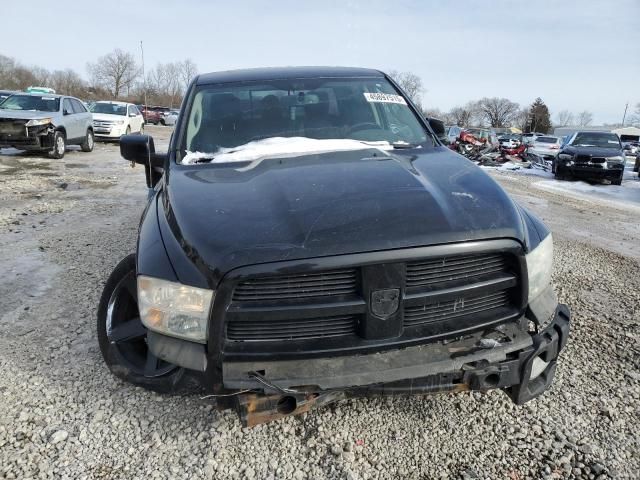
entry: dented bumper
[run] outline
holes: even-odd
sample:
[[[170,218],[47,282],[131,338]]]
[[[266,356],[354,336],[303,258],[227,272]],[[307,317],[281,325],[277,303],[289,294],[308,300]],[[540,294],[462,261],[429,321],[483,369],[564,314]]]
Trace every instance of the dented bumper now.
[[[8,119],[3,119],[0,123],[0,148],[11,147],[27,150],[45,150],[53,148],[54,130],[54,126],[51,124],[31,126],[27,127],[25,121],[21,121]]]
[[[317,406],[352,397],[389,395],[421,395],[439,392],[456,392],[470,390],[484,391],[500,388],[517,404],[522,404],[537,397],[550,387],[554,377],[558,356],[567,343],[570,326],[570,315],[567,306],[559,305],[547,327],[537,333],[522,332],[515,324],[506,325],[489,333],[485,332],[445,344],[429,345],[392,352],[354,357],[306,360],[302,362],[273,362],[257,365],[248,364],[224,366],[225,386],[230,388],[261,389],[264,393],[246,393],[238,396],[236,406],[244,425],[250,426],[278,419],[286,415],[303,413]],[[270,387],[247,375],[247,368],[259,368],[260,378],[269,379]]]

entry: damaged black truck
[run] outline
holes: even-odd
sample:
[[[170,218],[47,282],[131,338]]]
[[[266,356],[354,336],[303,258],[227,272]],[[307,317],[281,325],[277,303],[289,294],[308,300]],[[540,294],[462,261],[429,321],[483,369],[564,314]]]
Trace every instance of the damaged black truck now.
[[[570,318],[567,306],[559,305],[551,284],[553,247],[551,234],[541,221],[516,203],[481,169],[441,144],[427,122],[393,80],[381,72],[367,69],[306,67],[231,71],[200,75],[190,85],[167,153],[156,153],[151,136],[124,136],[120,146],[123,158],[144,165],[150,198],[141,220],[136,253],[124,258],[107,281],[98,310],[98,335],[103,358],[116,376],[159,392],[178,392],[196,385],[216,397],[220,408],[235,407],[245,425],[254,425],[348,397],[501,389],[518,405],[538,396],[551,385],[559,355],[568,340]]]
[[[93,117],[81,101],[76,98],[52,94],[41,94],[15,93],[0,101],[0,148],[10,147],[26,151],[47,153],[51,157],[57,159],[63,159],[67,145],[80,145],[83,152],[92,152],[94,145]]]

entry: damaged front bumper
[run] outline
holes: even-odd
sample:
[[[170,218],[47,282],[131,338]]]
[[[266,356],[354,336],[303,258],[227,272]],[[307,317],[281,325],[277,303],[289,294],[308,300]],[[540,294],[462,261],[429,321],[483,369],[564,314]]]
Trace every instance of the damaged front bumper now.
[[[257,379],[247,375],[247,368],[263,368],[259,373],[262,378],[268,378],[270,387],[263,384],[264,394],[250,392],[237,396],[237,408],[244,425],[251,426],[277,419],[287,415],[303,413],[316,406],[324,405],[341,399],[366,396],[395,395],[421,395],[442,392],[457,392],[471,390],[485,391],[500,388],[517,404],[522,404],[537,397],[547,390],[553,381],[558,357],[567,342],[570,328],[570,315],[567,306],[559,305],[550,323],[539,333],[524,333],[514,324],[503,325],[499,330],[502,337],[484,332],[444,344],[435,344],[384,353],[354,357],[309,360],[252,365],[224,365],[225,386],[232,388],[255,389]],[[311,385],[315,388],[305,389],[302,385]],[[318,385],[326,388],[315,389]]]
[[[305,412],[312,408],[346,398],[385,395],[421,395],[439,392],[457,392],[471,390],[485,391],[500,388],[517,404],[522,404],[540,395],[549,388],[554,376],[558,357],[568,340],[570,325],[570,313],[566,306],[558,305],[544,318],[551,319],[545,324],[531,312],[516,322],[507,323],[450,340],[371,354],[271,361],[242,361],[222,363],[223,389],[214,389],[222,398],[218,397],[218,406],[236,408],[244,425],[250,426]],[[194,370],[204,371],[208,367],[202,346],[151,333],[148,339],[150,348],[158,357]],[[540,303],[550,303],[556,296],[547,299],[541,298]]]
[[[38,125],[27,127],[25,121],[13,121],[10,119],[3,119],[0,123],[0,148],[11,147],[26,150],[47,150],[53,148],[55,129],[52,124]]]

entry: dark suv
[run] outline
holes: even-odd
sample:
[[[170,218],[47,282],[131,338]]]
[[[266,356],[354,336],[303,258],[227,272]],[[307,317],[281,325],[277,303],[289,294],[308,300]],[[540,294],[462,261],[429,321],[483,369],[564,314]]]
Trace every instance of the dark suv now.
[[[569,310],[558,302],[551,284],[553,246],[550,232],[535,216],[514,202],[487,173],[441,144],[427,122],[399,87],[386,74],[370,69],[308,67],[230,71],[200,75],[190,85],[167,153],[156,154],[152,137],[138,135],[121,138],[122,157],[144,166],[151,197],[142,217],[136,254],[123,259],[108,279],[98,310],[98,336],[104,359],[116,376],[157,391],[175,391],[194,382],[217,396],[219,407],[236,406],[245,425],[252,425],[343,398],[362,395],[413,394],[447,391],[502,389],[519,405],[543,393],[553,380],[557,358],[569,335]]]
[[[576,177],[587,179],[609,179],[613,185],[621,185],[623,178],[626,160],[620,138],[616,134],[609,132],[579,131],[569,136],[562,146],[553,162],[552,170],[557,179],[566,179]]]

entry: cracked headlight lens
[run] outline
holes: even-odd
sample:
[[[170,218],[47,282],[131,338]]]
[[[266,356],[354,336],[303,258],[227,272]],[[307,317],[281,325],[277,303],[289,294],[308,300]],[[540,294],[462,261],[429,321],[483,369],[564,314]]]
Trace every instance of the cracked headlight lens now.
[[[539,296],[547,287],[550,283],[553,265],[553,242],[552,235],[549,233],[545,239],[525,257],[527,266],[529,290],[528,301],[530,302]]]
[[[166,335],[203,343],[207,341],[207,334],[209,310],[214,294],[212,290],[202,289],[142,275],[137,277],[138,304],[142,323],[150,330]]]
[[[26,127],[31,127],[35,126],[46,125],[50,123],[52,123],[52,118],[43,118],[41,119],[34,119],[30,120],[26,123]]]

